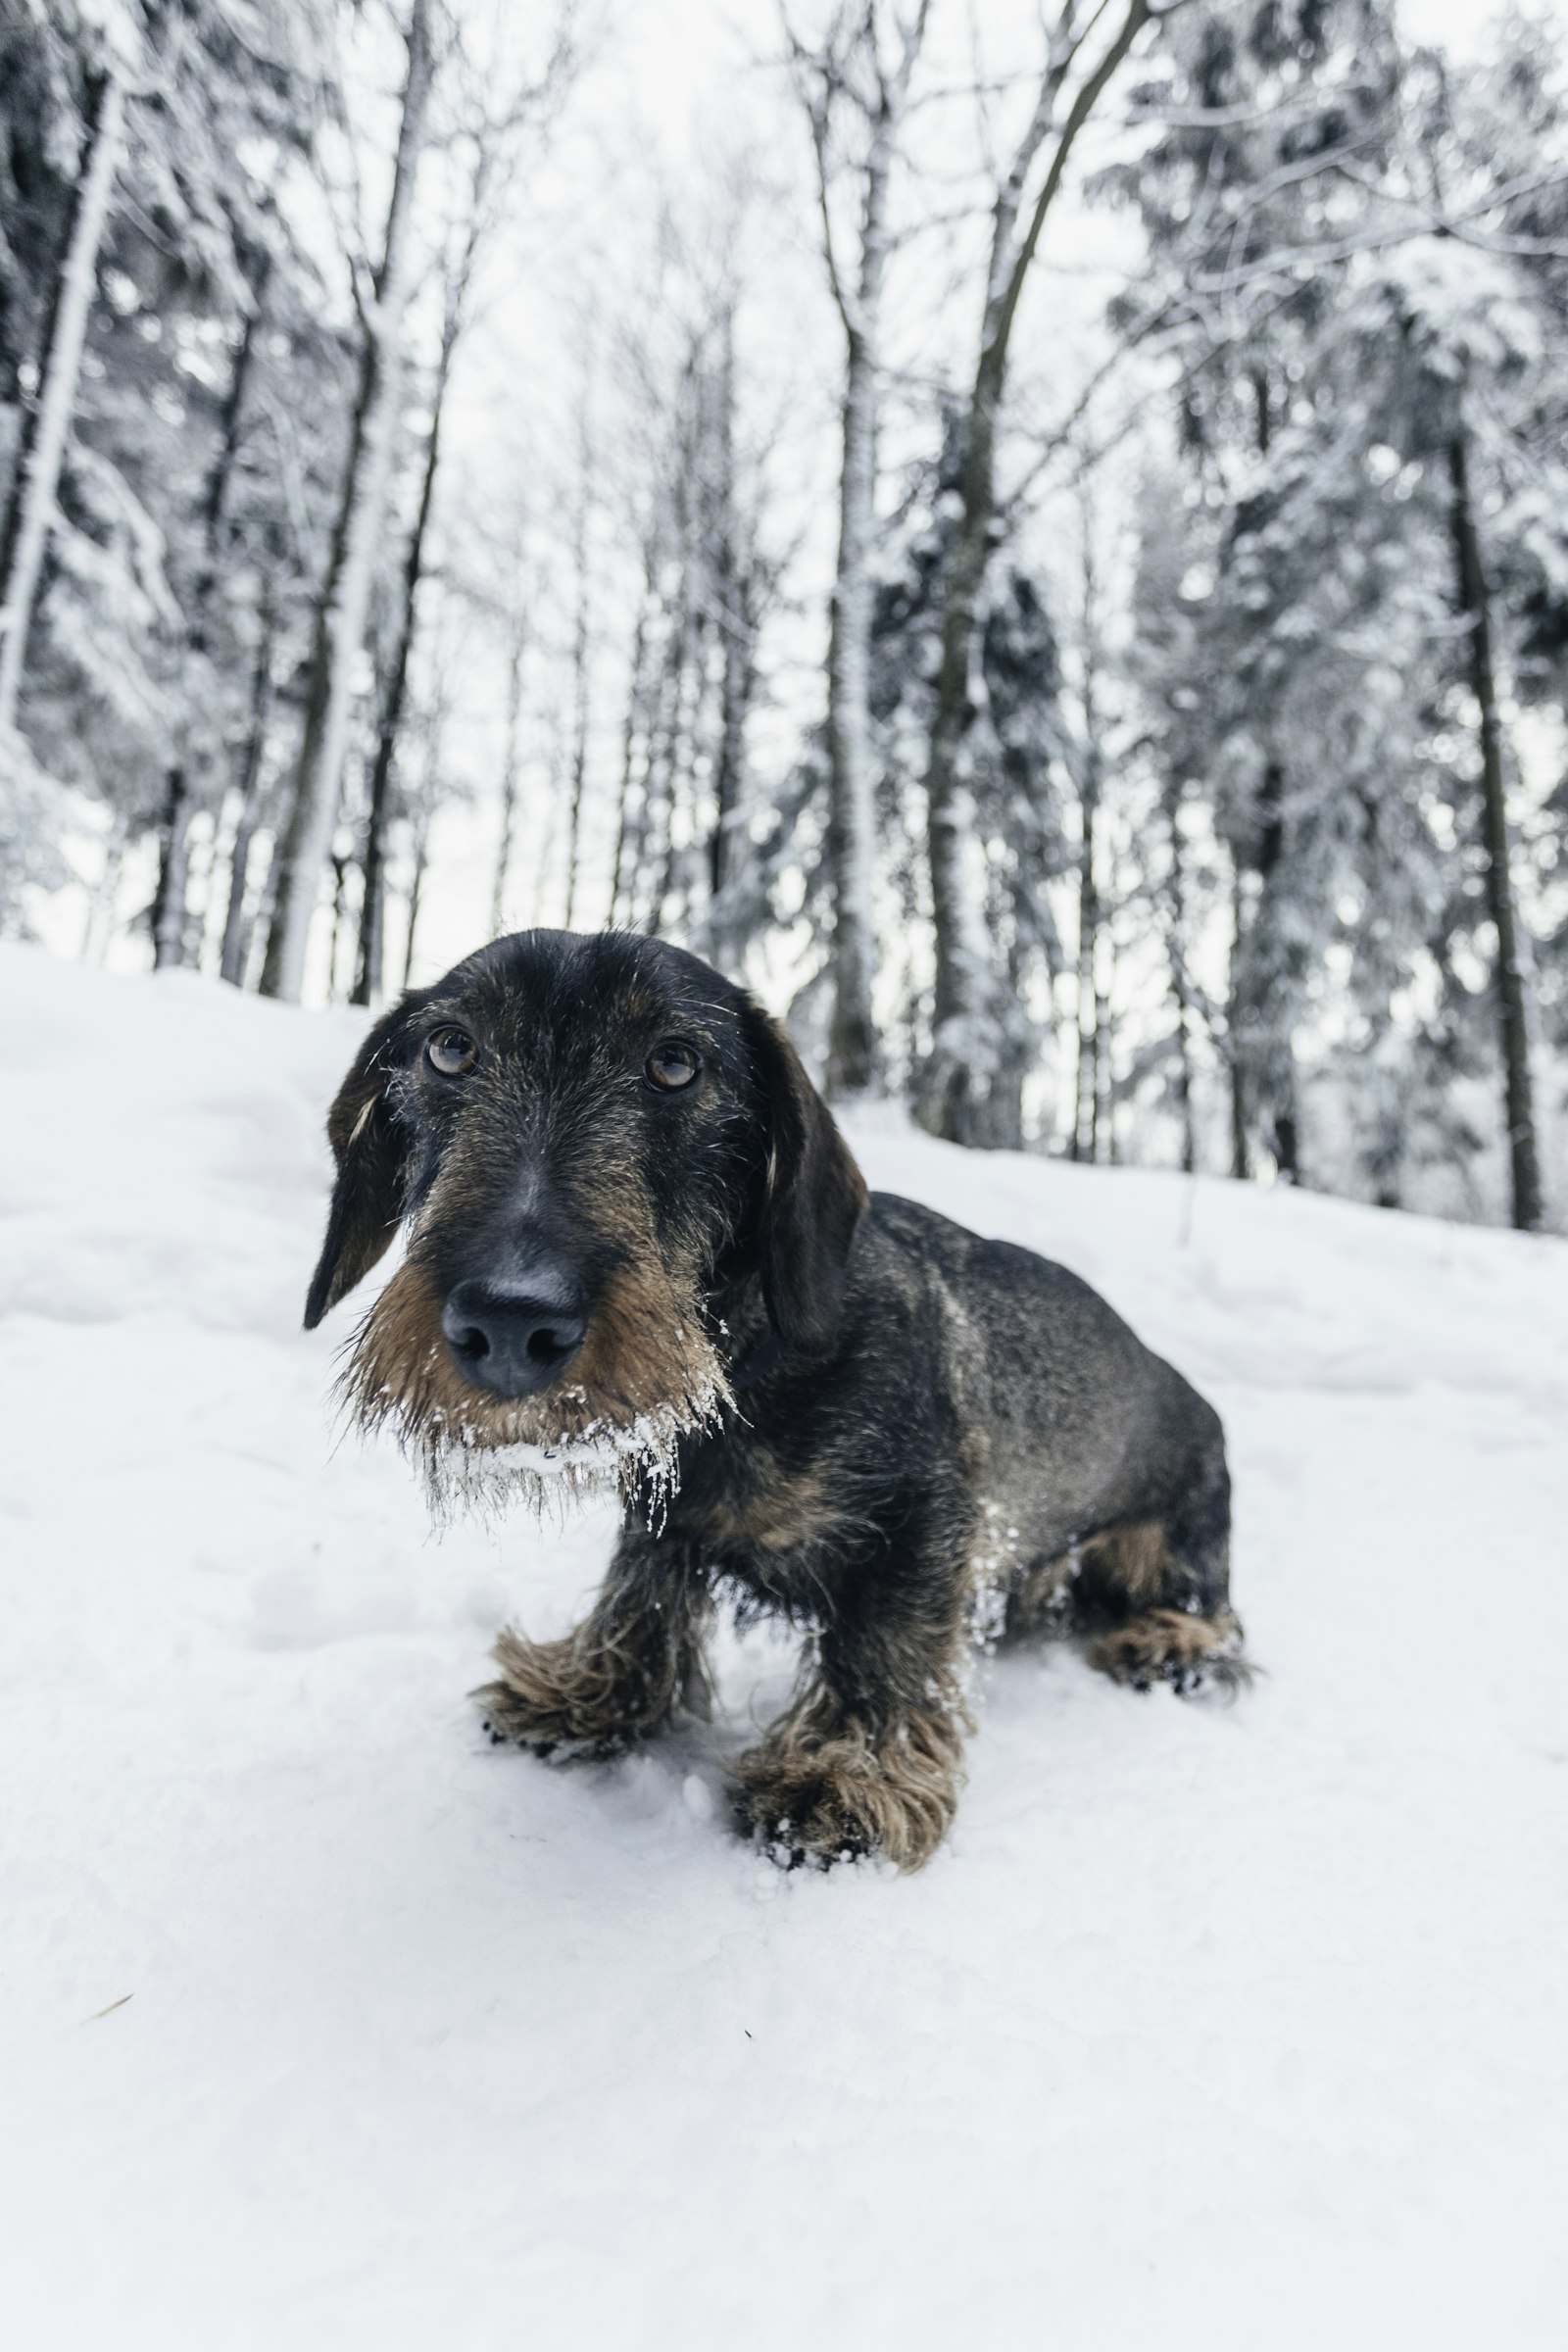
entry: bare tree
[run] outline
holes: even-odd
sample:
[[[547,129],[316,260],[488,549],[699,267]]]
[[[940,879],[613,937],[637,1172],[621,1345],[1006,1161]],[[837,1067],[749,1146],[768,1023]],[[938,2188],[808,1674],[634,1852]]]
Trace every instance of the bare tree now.
[[[382,707],[371,778],[363,856],[363,887],[357,967],[351,1003],[368,1006],[381,996],[383,967],[386,831],[391,812],[393,770],[407,697],[410,667],[416,632],[418,594],[425,567],[428,536],[440,460],[442,418],[456,348],[463,328],[482,222],[481,190],[476,185],[466,230],[457,240],[447,267],[439,348],[429,398],[429,418],[416,513],[405,551],[396,638]]]
[[[832,992],[827,1077],[829,1091],[839,1096],[871,1090],[878,1080],[878,1051],[873,1009],[875,825],[870,711],[871,564],[875,534],[876,460],[884,288],[892,243],[890,192],[911,79],[926,31],[930,0],[902,15],[891,0],[842,0],[820,41],[809,45],[785,23],[796,78],[810,128],[817,176],[822,252],[845,341],[838,560],[831,607],[827,727],[830,796],[829,847],[833,910]],[[852,176],[858,200],[857,254],[842,254],[843,233],[835,221],[835,188]],[[843,157],[840,124],[846,115],[858,118],[852,162]]]
[[[1079,135],[1139,34],[1156,14],[1150,0],[1100,0],[1086,7],[1064,0],[1054,14],[1031,116],[996,191],[983,314],[973,379],[963,417],[962,509],[946,588],[937,705],[925,782],[936,962],[932,1050],[919,1078],[915,1108],[925,1126],[954,1141],[978,1142],[986,1138],[986,1104],[998,1058],[997,987],[977,869],[981,854],[964,747],[972,716],[972,670],[981,594],[997,505],[997,442],[1006,385],[1011,340],[1023,289]],[[1031,201],[1029,192],[1043,157],[1045,169]]]
[[[405,365],[404,328],[414,270],[412,217],[416,178],[426,141],[436,67],[433,0],[413,0],[407,34],[407,71],[382,253],[368,298],[359,295],[362,331],[360,370],[341,503],[316,626],[301,746],[285,826],[277,850],[272,918],[261,983],[262,993],[294,1001],[301,994],[310,931],[337,811],[353,704],[355,670],[363,649],[371,584],[380,540]]]

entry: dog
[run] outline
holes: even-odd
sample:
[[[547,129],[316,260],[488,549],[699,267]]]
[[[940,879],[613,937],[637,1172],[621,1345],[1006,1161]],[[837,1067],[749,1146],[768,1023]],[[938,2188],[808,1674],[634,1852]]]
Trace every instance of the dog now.
[[[421,1464],[438,1508],[617,1489],[624,1522],[602,1592],[574,1633],[541,1643],[505,1630],[493,1650],[499,1678],[474,1694],[493,1737],[551,1754],[609,1755],[710,1701],[704,1639],[720,1596],[787,1621],[807,1637],[794,1700],[739,1763],[732,1792],[739,1822],[777,1860],[822,1864],[878,1852],[906,1871],[925,1864],[954,1821],[978,1642],[1054,1634],[1080,1641],[1094,1666],[1133,1687],[1236,1688],[1248,1673],[1229,1592],[1229,1477],[1219,1416],[1080,1279],[1021,1248],[981,1239],[924,1207],[867,1187],[787,1036],[752,998],[690,954],[645,936],[533,930],[494,941],[372,1026],[328,1114],[337,1178],[304,1322],[312,1330],[407,1230],[407,1250],[354,1336],[343,1380],[349,1409],[365,1430],[390,1425]]]

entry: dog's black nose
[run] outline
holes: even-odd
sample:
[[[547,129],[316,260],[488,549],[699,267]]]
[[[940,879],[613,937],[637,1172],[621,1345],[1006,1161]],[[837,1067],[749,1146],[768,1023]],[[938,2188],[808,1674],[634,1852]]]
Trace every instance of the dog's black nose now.
[[[541,1271],[514,1288],[478,1278],[463,1280],[451,1292],[442,1312],[443,1329],[455,1362],[466,1380],[498,1396],[515,1399],[545,1389],[563,1372],[583,1342],[587,1318],[564,1278]]]

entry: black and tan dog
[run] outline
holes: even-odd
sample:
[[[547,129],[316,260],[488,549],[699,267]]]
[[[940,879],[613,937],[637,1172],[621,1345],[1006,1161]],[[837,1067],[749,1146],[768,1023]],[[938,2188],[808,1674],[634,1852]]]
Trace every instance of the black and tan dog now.
[[[545,1748],[603,1755],[707,1701],[703,1640],[718,1592],[793,1621],[809,1637],[798,1695],[737,1768],[740,1815],[780,1858],[824,1860],[877,1849],[910,1869],[928,1859],[954,1818],[976,1634],[1079,1636],[1095,1665],[1130,1684],[1234,1684],[1246,1674],[1228,1595],[1229,1483],[1218,1416],[1079,1279],[1021,1249],[982,1240],[906,1200],[872,1195],[784,1034],[751,1000],[690,955],[646,938],[537,931],[496,941],[375,1024],[328,1120],[339,1176],[305,1320],[313,1328],[408,1227],[408,1250],[356,1336],[345,1384],[362,1425],[391,1424],[420,1458],[437,1501],[545,1494],[611,1480],[625,1496],[624,1529],[593,1611],[566,1639],[537,1644],[506,1631],[494,1652],[501,1678],[476,1694],[496,1735]]]

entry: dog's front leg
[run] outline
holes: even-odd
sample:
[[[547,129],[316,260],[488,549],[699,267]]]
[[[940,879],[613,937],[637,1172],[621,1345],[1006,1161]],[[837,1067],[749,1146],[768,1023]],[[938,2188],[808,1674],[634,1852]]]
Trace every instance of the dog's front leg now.
[[[927,1862],[952,1823],[962,1782],[962,1738],[971,1725],[964,1696],[962,1587],[959,1575],[912,1565],[906,1576],[885,1573],[849,1592],[811,1642],[795,1701],[737,1765],[735,1799],[740,1818],[778,1862],[823,1864],[878,1851],[906,1871]]]
[[[706,1714],[710,1693],[701,1646],[710,1605],[706,1584],[689,1567],[680,1549],[638,1531],[624,1533],[592,1611],[571,1634],[552,1642],[532,1642],[511,1627],[502,1632],[492,1652],[500,1678],[471,1693],[495,1739],[520,1742],[543,1752],[564,1751],[577,1756],[607,1756],[662,1728],[680,1707]]]

